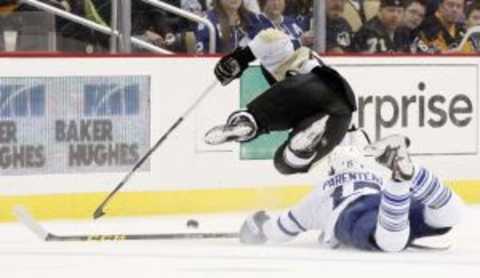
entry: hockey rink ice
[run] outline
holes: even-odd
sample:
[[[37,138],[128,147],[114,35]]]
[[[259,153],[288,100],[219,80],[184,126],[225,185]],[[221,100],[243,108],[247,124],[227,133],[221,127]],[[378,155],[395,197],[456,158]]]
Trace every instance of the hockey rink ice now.
[[[243,246],[236,239],[194,240],[166,240],[144,241],[102,242],[42,242],[22,224],[16,223],[0,224],[0,278],[22,277],[65,278],[108,277],[114,278],[127,277],[131,278],[150,277],[275,277],[330,277],[389,277],[454,277],[459,278],[480,277],[480,206],[468,206],[465,214],[464,223],[448,236],[427,243],[440,246],[452,241],[453,248],[445,251],[408,250],[402,253],[391,254],[344,249],[332,250],[317,244],[317,233],[309,232],[289,244],[278,246]],[[165,216],[138,218],[106,218],[95,221],[54,221],[40,222],[48,231],[60,235],[99,233],[149,233],[184,232],[236,232],[241,224],[246,214],[228,214]],[[199,220],[199,229],[186,228],[187,219]]]

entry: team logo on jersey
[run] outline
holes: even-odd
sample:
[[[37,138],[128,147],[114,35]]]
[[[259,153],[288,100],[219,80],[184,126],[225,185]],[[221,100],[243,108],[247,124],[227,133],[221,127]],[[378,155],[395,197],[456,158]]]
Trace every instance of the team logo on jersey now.
[[[349,32],[339,32],[337,36],[337,44],[342,47],[349,47],[351,44],[351,37]]]
[[[26,85],[16,84],[14,85],[0,85],[0,118],[23,117],[39,117],[44,115],[46,103],[45,98],[45,85]]]
[[[84,86],[84,114],[87,116],[112,116],[131,115],[135,115],[139,113],[140,104],[139,101],[139,84],[135,83],[126,85],[122,84],[106,83],[101,83],[97,84],[88,84]]]

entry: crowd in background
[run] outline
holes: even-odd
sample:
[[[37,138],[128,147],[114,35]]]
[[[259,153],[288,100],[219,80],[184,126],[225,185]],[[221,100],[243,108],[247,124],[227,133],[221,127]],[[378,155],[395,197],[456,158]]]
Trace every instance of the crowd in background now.
[[[327,52],[386,53],[396,52],[403,53],[472,53],[480,51],[480,34],[474,34],[461,45],[467,30],[472,27],[480,25],[480,1],[464,0],[325,0],[327,12]],[[216,30],[216,53],[224,53],[245,45],[260,31],[269,28],[279,29],[288,34],[295,46],[312,46],[314,42],[313,0],[163,0],[168,3],[206,18],[213,24]],[[205,25],[196,23],[174,15],[137,0],[132,0],[132,35],[158,46],[176,52],[205,53],[209,50],[209,32]],[[107,51],[109,47],[109,36],[63,19],[56,18],[56,31],[62,39],[58,40],[58,50],[63,51]],[[109,25],[111,18],[111,1],[101,0],[41,0],[60,8],[103,25]],[[19,4],[16,0],[0,0],[0,16],[4,17],[17,12],[32,11],[31,7]]]

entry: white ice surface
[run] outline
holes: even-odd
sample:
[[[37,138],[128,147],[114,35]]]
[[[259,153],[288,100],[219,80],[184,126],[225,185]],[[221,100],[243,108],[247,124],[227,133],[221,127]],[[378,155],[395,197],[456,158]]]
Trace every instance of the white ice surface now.
[[[453,246],[449,251],[430,251],[408,250],[402,253],[390,254],[342,249],[332,250],[317,244],[317,234],[312,232],[303,235],[295,241],[281,246],[243,246],[233,239],[199,240],[129,241],[117,242],[42,242],[24,226],[18,223],[0,224],[0,278],[24,277],[33,278],[82,278],[107,277],[115,278],[126,277],[130,278],[153,277],[271,277],[275,278],[290,277],[366,277],[370,278],[415,277],[441,277],[476,278],[480,277],[480,206],[468,207],[463,224],[446,238],[436,240],[431,244],[436,244],[440,241],[452,240]],[[49,231],[58,234],[119,233],[208,232],[236,232],[246,214],[230,214],[228,215],[204,215],[168,216],[144,218],[107,218],[96,221],[54,221],[42,223]],[[200,223],[199,229],[187,229],[185,224],[188,219],[197,219]]]

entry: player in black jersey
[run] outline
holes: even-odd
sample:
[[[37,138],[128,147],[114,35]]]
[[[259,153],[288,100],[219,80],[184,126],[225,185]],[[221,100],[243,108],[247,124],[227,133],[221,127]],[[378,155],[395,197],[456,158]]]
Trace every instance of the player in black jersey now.
[[[381,4],[379,14],[367,22],[354,36],[353,43],[354,51],[371,53],[394,52],[402,52],[409,47],[405,45],[406,39],[402,35],[402,33],[398,33],[397,30],[400,25],[404,11],[404,5],[402,0],[381,0]]]
[[[215,73],[220,82],[225,85],[234,79],[239,77],[252,61],[258,59],[263,69],[263,73],[272,86],[267,90],[249,103],[246,110],[235,111],[229,117],[226,124],[212,128],[205,136],[205,142],[214,145],[231,141],[244,142],[271,131],[290,130],[290,136],[276,151],[274,161],[276,169],[283,174],[289,174],[307,172],[312,164],[324,157],[342,141],[350,125],[352,114],[356,109],[355,97],[352,90],[346,80],[335,70],[325,65],[311,49],[304,47],[295,50],[289,37],[283,32],[273,29],[269,29],[259,33],[245,48],[240,48],[222,58],[218,63],[215,69]]]

